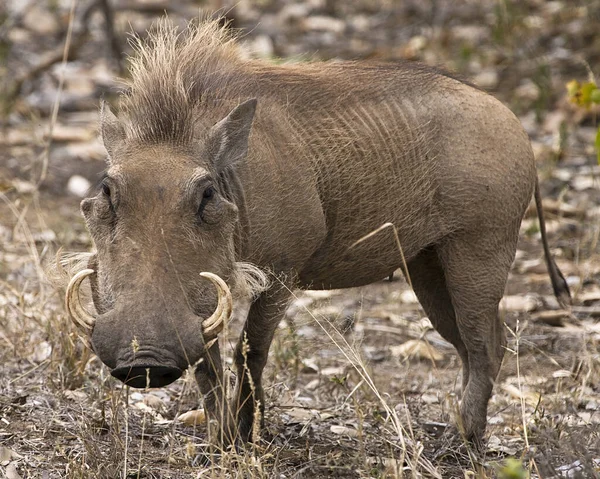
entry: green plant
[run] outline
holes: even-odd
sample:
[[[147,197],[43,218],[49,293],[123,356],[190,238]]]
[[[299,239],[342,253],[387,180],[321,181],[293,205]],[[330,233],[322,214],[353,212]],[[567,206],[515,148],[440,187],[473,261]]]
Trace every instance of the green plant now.
[[[509,458],[504,461],[504,464],[498,468],[498,478],[503,479],[526,479],[530,477],[528,471],[524,468],[522,463],[520,460],[513,458]]]
[[[600,90],[594,80],[583,83],[573,79],[572,81],[568,82],[566,86],[569,100],[574,104],[580,107],[588,109],[595,104],[600,104]],[[600,128],[598,128],[595,139],[595,145],[598,164],[600,164]]]

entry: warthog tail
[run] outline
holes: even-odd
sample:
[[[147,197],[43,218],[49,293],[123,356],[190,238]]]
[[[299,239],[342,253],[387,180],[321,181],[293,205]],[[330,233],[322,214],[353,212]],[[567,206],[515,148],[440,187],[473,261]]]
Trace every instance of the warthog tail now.
[[[548,244],[545,222],[542,203],[539,186],[539,182],[536,176],[535,191],[534,195],[539,223],[541,236],[547,267],[554,293],[561,306],[566,307],[572,304],[571,294],[567,283],[563,275],[552,257]]]

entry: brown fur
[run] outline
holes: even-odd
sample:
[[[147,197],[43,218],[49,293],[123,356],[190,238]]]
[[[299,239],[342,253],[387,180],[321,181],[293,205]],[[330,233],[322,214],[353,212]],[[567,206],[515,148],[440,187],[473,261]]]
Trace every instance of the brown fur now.
[[[438,71],[413,64],[328,63],[279,66],[241,59],[233,39],[215,22],[206,22],[179,35],[164,22],[146,44],[138,43],[128,93],[122,98],[120,119],[103,109],[102,132],[110,161],[104,191],[81,205],[97,249],[92,287],[99,317],[91,340],[98,354],[120,379],[129,380],[126,371],[150,371],[153,386],[172,381],[181,369],[202,359],[195,372],[209,413],[221,418],[226,438],[248,437],[254,418],[256,401],[264,408],[261,378],[271,340],[290,296],[288,288],[333,288],[357,286],[387,277],[403,263],[390,227],[353,246],[359,240],[389,221],[395,225],[417,296],[437,330],[456,347],[464,363],[462,421],[467,438],[480,441],[485,430],[487,403],[504,354],[504,331],[497,310],[515,252],[520,222],[535,189],[536,172],[529,140],[515,116],[491,96]],[[214,309],[215,293],[198,272],[211,271],[234,283],[237,262],[249,262],[278,277],[253,301],[235,356],[239,382],[233,405],[223,406],[222,373],[218,345],[205,352],[201,338],[201,321]]]

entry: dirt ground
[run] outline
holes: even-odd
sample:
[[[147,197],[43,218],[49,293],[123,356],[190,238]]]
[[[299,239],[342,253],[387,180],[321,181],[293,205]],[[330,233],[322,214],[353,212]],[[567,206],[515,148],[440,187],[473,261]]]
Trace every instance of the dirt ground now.
[[[2,119],[0,158],[0,476],[8,478],[138,478],[241,477],[289,478],[438,477],[564,478],[600,477],[600,172],[594,148],[597,110],[576,108],[566,100],[565,84],[570,80],[588,81],[598,70],[600,1],[449,1],[339,0],[206,2],[114,1],[114,32],[108,28],[101,1],[75,1],[44,2],[11,2],[0,8],[0,72]],[[435,332],[399,271],[392,280],[348,290],[298,292],[278,330],[266,372],[266,429],[257,443],[235,451],[220,451],[210,445],[206,424],[189,425],[179,419],[182,413],[201,407],[202,400],[191,376],[164,388],[146,391],[126,388],[84,347],[67,318],[59,295],[48,283],[43,269],[59,248],[84,252],[92,247],[77,206],[104,169],[104,151],[97,137],[97,107],[100,96],[113,100],[120,87],[115,78],[128,62],[116,53],[127,49],[126,31],[144,32],[165,9],[176,23],[220,7],[241,31],[249,55],[277,61],[313,61],[337,59],[418,60],[453,69],[492,93],[515,111],[530,135],[537,159],[552,251],[571,288],[575,306],[562,311],[552,295],[533,209],[524,220],[517,255],[501,307],[509,340],[505,360],[489,406],[486,454],[478,458],[455,436],[461,363],[454,349]],[[243,313],[242,304],[221,347],[229,364]],[[62,63],[65,38],[70,38],[70,53]]]

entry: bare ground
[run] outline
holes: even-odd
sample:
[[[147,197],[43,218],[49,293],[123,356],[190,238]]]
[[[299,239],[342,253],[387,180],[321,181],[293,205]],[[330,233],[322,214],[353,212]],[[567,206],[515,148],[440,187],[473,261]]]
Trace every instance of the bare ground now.
[[[264,34],[272,40],[271,55],[293,56],[303,49],[313,58],[417,58],[433,63],[444,63],[483,83],[518,113],[531,136],[538,159],[551,245],[574,293],[574,309],[560,313],[544,268],[537,224],[531,214],[525,219],[517,256],[502,306],[510,344],[489,408],[488,449],[484,457],[475,457],[455,435],[461,362],[452,347],[434,332],[401,276],[362,288],[327,292],[299,292],[277,334],[266,375],[267,394],[266,429],[257,443],[236,451],[219,451],[209,445],[206,425],[187,426],[176,418],[202,404],[191,377],[159,390],[129,390],[111,378],[106,368],[82,346],[66,316],[58,294],[47,283],[41,266],[61,245],[69,250],[87,250],[91,245],[78,211],[77,174],[93,183],[103,167],[103,153],[95,137],[95,99],[110,86],[117,66],[109,57],[101,19],[95,17],[75,59],[67,63],[68,75],[49,155],[44,155],[49,117],[61,73],[57,66],[25,82],[5,115],[0,153],[0,473],[7,477],[80,478],[277,477],[598,477],[600,466],[600,192],[593,141],[594,113],[577,111],[565,103],[563,85],[570,78],[587,79],[582,57],[593,65],[600,49],[593,35],[599,2],[582,2],[571,9],[559,2],[452,2],[452,7],[427,10],[420,3],[368,2],[307,2],[306,17],[324,17],[319,28],[296,23],[281,13],[287,2],[240,2],[231,15],[251,32],[245,39],[252,44]],[[44,53],[60,46],[65,36],[69,9],[59,5],[53,26],[9,13],[11,50],[4,67],[10,81],[43,60]],[[146,11],[117,11],[117,32],[127,18],[137,29],[147,26],[153,16]],[[239,318],[222,344],[229,359],[240,322]],[[35,187],[47,161],[45,182]]]

